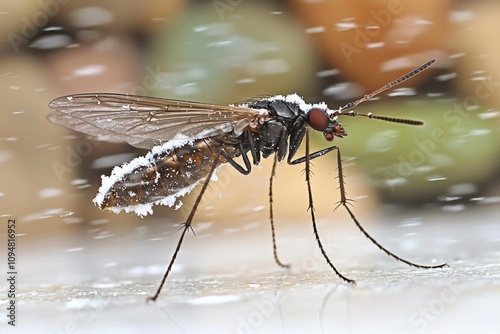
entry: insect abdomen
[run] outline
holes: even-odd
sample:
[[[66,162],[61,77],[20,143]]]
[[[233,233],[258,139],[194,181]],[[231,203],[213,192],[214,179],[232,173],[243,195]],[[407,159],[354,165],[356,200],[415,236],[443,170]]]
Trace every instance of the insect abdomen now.
[[[130,207],[142,204],[153,203],[162,200],[168,201],[170,197],[172,202],[161,203],[172,206],[175,202],[176,194],[183,190],[187,193],[200,181],[208,175],[216,159],[217,152],[221,144],[210,139],[201,139],[196,141],[152,157],[151,162],[148,166],[143,165],[136,168],[131,172],[126,173],[121,179],[117,181],[103,194],[104,198],[98,205],[101,209]],[[227,161],[221,159],[217,164],[221,164]]]

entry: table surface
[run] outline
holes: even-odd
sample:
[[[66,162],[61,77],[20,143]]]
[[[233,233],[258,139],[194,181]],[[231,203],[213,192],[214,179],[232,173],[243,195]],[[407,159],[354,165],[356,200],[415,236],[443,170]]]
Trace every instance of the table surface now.
[[[343,274],[358,281],[354,286],[341,282],[327,266],[316,245],[310,224],[303,223],[280,229],[278,243],[281,259],[293,265],[289,270],[279,268],[273,261],[268,224],[245,224],[235,229],[198,228],[196,236],[188,235],[164,290],[156,303],[146,303],[146,297],[155,291],[180,234],[175,226],[168,227],[170,234],[160,237],[155,227],[143,226],[133,231],[125,231],[103,241],[83,235],[71,240],[36,240],[35,236],[18,237],[20,252],[19,258],[17,328],[13,329],[2,320],[2,333],[21,330],[25,333],[96,333],[113,331],[122,333],[151,332],[190,333],[444,333],[498,332],[500,328],[500,212],[497,204],[476,205],[459,213],[436,210],[418,211],[419,219],[407,219],[412,213],[386,215],[365,227],[386,247],[412,261],[429,264],[449,262],[450,268],[428,270],[411,268],[388,257],[374,246],[353,227],[338,227],[325,220],[318,223],[325,248],[331,259]],[[7,305],[6,295],[1,296],[2,309]]]

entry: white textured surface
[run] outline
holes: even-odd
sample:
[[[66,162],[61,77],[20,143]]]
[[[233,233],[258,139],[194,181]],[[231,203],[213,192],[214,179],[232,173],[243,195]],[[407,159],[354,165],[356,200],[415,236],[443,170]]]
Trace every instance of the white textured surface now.
[[[235,226],[235,230],[214,231],[214,227],[200,228],[196,237],[188,235],[173,272],[157,303],[146,303],[145,298],[154,292],[179,235],[176,227],[165,225],[154,228],[170,231],[163,239],[152,226],[140,235],[135,231],[127,231],[101,242],[83,237],[72,241],[56,239],[49,247],[30,246],[37,252],[23,251],[20,255],[18,327],[7,332],[40,333],[102,333],[111,331],[122,333],[294,333],[492,333],[500,330],[500,263],[500,232],[498,204],[477,206],[459,213],[431,211],[419,215],[419,224],[408,223],[408,215],[383,217],[384,225],[368,223],[366,227],[383,244],[405,258],[424,263],[448,261],[451,267],[440,270],[419,270],[397,263],[379,251],[352,226],[342,229],[328,221],[321,221],[319,227],[327,252],[341,271],[359,283],[354,287],[339,281],[327,267],[316,248],[309,222],[288,226],[279,225],[278,244],[282,260],[292,263],[291,271],[282,270],[273,263],[271,249],[269,228],[265,222],[257,226]],[[42,240],[39,245],[47,245],[47,240]]]

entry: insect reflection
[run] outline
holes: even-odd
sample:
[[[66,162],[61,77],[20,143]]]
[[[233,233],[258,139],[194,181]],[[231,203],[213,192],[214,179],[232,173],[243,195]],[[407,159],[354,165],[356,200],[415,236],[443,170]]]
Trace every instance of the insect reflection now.
[[[57,111],[49,116],[50,122],[106,140],[125,141],[134,146],[151,150],[148,154],[114,169],[110,176],[102,176],[102,184],[94,202],[101,210],[134,212],[141,216],[152,213],[153,204],[174,205],[177,198],[188,193],[199,183],[202,187],[185,222],[174,253],[156,293],[149,300],[157,299],[170,272],[205,191],[211,179],[221,165],[228,164],[244,175],[251,173],[252,165],[258,165],[262,159],[274,155],[269,188],[270,218],[274,257],[278,265],[287,267],[279,258],[277,252],[272,203],[272,182],[277,163],[285,159],[289,165],[304,164],[309,205],[314,235],[323,256],[332,270],[343,280],[350,283],[355,282],[339,272],[330,260],[323,247],[317,228],[314,212],[310,165],[311,160],[335,151],[337,157],[340,200],[339,205],[345,208],[356,225],[367,238],[388,255],[411,266],[419,268],[442,268],[448,264],[430,265],[421,265],[402,259],[382,246],[362,227],[348,204],[349,200],[346,195],[340,148],[335,145],[310,153],[309,130],[321,132],[327,141],[346,136],[346,132],[338,121],[339,117],[363,117],[410,125],[423,125],[420,121],[357,113],[353,109],[361,103],[425,70],[437,60],[432,59],[424,64],[373,92],[336,110],[329,109],[325,103],[308,104],[296,94],[255,99],[241,104],[226,106],[151,97],[102,93],[80,94],[57,98],[50,103],[49,107]],[[297,150],[305,140],[305,156],[296,157]],[[235,161],[240,156],[242,162]]]

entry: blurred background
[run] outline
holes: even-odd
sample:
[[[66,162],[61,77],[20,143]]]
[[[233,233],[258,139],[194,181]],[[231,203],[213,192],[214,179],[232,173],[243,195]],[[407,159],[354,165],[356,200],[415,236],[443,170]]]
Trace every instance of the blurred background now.
[[[178,237],[178,226],[189,212],[193,197],[188,197],[180,210],[156,207],[154,215],[141,219],[132,214],[101,213],[91,202],[100,184],[100,174],[109,174],[113,167],[147,152],[129,146],[94,141],[83,135],[47,122],[49,101],[63,95],[88,92],[109,92],[137,94],[229,105],[258,95],[299,93],[307,102],[326,102],[332,110],[356,99],[435,57],[435,65],[407,82],[358,107],[357,112],[422,120],[426,125],[415,127],[360,118],[339,118],[349,136],[334,141],[342,151],[349,198],[356,200],[354,209],[359,220],[369,229],[394,229],[400,226],[422,226],[431,211],[441,224],[451,225],[464,220],[465,236],[484,219],[496,219],[500,200],[500,108],[500,45],[495,38],[500,29],[500,3],[496,1],[308,1],[304,0],[262,1],[226,0],[200,1],[174,0],[77,1],[61,0],[4,0],[0,5],[0,204],[1,219],[16,218],[22,278],[18,286],[27,298],[38,288],[107,282],[115,274],[150,280],[149,295],[163,272]],[[196,239],[190,236],[175,271],[180,279],[217,271],[227,274],[253,268],[274,270],[268,221],[268,192],[271,161],[265,161],[246,177],[227,167],[220,172],[218,182],[212,184],[195,219]],[[311,254],[316,247],[311,233],[303,166],[279,165],[275,185],[275,213],[279,245],[281,236],[284,258],[297,259]],[[345,231],[336,225],[352,226],[348,216],[339,209],[332,213],[339,199],[335,154],[314,161],[313,186],[317,216],[327,235]],[[450,261],[432,233],[418,238],[431,238],[403,255],[409,259]],[[346,251],[345,263],[365,265],[362,255]],[[467,258],[481,253],[476,244],[452,256]],[[319,135],[314,135],[313,151],[330,145]],[[308,241],[302,255],[293,238],[295,234]],[[264,260],[252,249],[258,239]],[[498,250],[498,227],[491,247]],[[321,270],[328,270],[320,257]]]

